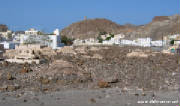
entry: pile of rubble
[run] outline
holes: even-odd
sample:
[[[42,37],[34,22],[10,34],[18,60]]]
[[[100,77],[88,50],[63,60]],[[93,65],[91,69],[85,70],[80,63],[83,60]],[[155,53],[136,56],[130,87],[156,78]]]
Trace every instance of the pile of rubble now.
[[[16,91],[21,90],[44,91],[57,91],[63,89],[90,88],[106,88],[110,87],[129,88],[135,89],[140,88],[147,90],[161,90],[178,89],[179,70],[178,65],[180,65],[180,60],[178,55],[171,55],[159,53],[155,53],[155,55],[148,55],[154,53],[147,53],[148,48],[121,47],[115,46],[101,47],[95,46],[91,47],[87,46],[80,47],[66,47],[61,50],[57,51],[55,55],[49,57],[46,62],[39,64],[18,64],[5,62],[0,65],[0,91]],[[136,49],[142,50],[138,52]],[[139,57],[139,52],[141,52],[141,55]]]

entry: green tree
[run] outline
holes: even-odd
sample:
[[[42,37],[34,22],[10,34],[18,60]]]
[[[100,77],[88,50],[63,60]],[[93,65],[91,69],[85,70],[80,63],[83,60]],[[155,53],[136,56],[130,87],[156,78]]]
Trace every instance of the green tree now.
[[[174,45],[174,40],[171,40],[170,43],[172,45]]]
[[[73,44],[74,39],[70,38],[68,38],[68,37],[63,35],[62,37],[61,35],[61,42],[65,44],[65,45],[69,45],[68,46]]]
[[[111,38],[114,38],[114,34],[110,34],[112,33],[109,34]]]
[[[111,38],[112,37],[107,37],[106,40],[110,40]]]
[[[103,40],[100,35],[97,37],[99,43],[102,43],[103,41]]]

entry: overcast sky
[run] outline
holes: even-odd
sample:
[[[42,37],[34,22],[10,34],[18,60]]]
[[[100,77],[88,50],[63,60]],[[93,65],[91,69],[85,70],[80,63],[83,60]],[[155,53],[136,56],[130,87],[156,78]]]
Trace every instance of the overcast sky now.
[[[34,27],[40,30],[49,32],[56,28],[61,29],[73,23],[84,19],[85,15],[88,18],[106,18],[111,20],[119,24],[123,24],[130,23],[138,25],[147,23],[151,21],[154,16],[159,16],[179,14],[180,10],[180,0],[0,0],[0,24],[7,24],[11,30],[25,30]]]

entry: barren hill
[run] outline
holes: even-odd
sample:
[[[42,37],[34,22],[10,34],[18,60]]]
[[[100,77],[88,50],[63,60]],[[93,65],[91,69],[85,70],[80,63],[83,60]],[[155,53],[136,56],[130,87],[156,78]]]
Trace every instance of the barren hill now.
[[[64,29],[61,31],[61,35],[65,35],[69,37],[80,38],[85,39],[83,38],[97,37],[97,34],[100,32],[105,32],[103,31],[115,33],[119,32],[120,27],[121,28],[124,28],[124,26],[119,25],[109,20],[105,19],[87,19],[89,20],[85,20],[75,23],[74,23],[68,27]]]
[[[153,38],[154,39],[161,39],[162,35],[164,36],[168,34],[177,33],[179,33],[178,27],[180,30],[180,16],[178,15],[174,15],[172,16],[157,16],[152,19],[152,22],[149,23],[145,25],[141,25],[139,26],[128,24],[124,25],[120,25],[107,19],[101,19],[99,18],[95,19],[91,19],[85,20],[75,23],[74,23],[69,26],[65,28],[61,31],[61,35],[64,35],[68,37],[75,38],[83,39],[88,38],[96,38],[100,32],[115,33],[113,34],[123,33],[129,38],[141,37],[145,37],[149,36]]]

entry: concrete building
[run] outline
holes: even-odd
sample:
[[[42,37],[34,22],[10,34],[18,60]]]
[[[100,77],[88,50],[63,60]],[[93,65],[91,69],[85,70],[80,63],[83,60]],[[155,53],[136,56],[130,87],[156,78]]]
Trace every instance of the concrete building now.
[[[180,40],[174,40],[174,45],[180,45]]]
[[[148,47],[152,46],[151,45],[151,40],[153,39],[149,38],[137,38],[137,40],[135,40],[137,46]]]
[[[113,36],[115,37],[113,38],[117,38],[121,39],[125,38],[125,35],[123,34],[118,34]]]
[[[172,35],[168,35],[168,39],[175,39],[180,36],[180,34],[176,34]]]
[[[53,33],[55,35],[60,35],[59,29],[55,29]]]
[[[37,52],[38,51],[39,51],[44,47],[40,45],[36,45],[30,44],[32,45],[20,45],[15,47],[15,51],[17,55],[16,54],[15,58],[11,59],[6,59],[6,61],[14,63],[23,63],[21,64],[26,63],[31,63],[29,64],[34,63],[39,64],[40,62]]]
[[[39,44],[45,46],[51,47],[53,49],[57,49],[65,45],[62,43],[61,42],[61,37],[58,29],[57,29],[52,33],[54,34],[38,35],[38,31],[34,29],[31,28],[30,30],[26,31],[25,30],[25,34],[20,34],[13,38],[15,39],[12,41],[17,42],[19,42],[21,44]]]
[[[132,45],[136,46],[137,45],[135,41],[133,40],[126,40],[124,39],[120,41],[120,45]]]
[[[11,41],[3,41],[5,42],[0,42],[0,45],[1,43],[4,47],[4,49],[15,49],[15,45],[19,45],[19,43],[15,43]]]
[[[31,29],[25,31],[25,34],[28,35],[38,35],[38,33],[39,31],[33,28],[29,28]]]

